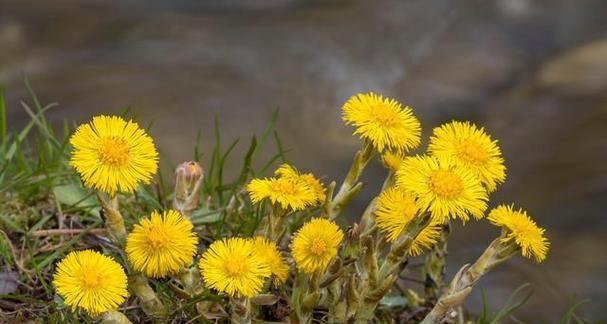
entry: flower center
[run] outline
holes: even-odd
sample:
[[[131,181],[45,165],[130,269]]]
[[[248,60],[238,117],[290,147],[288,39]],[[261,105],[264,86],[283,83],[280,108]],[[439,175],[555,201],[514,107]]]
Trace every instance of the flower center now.
[[[150,246],[154,249],[160,249],[166,246],[168,243],[170,239],[169,235],[163,230],[156,228],[148,232],[147,237],[147,241]]]
[[[82,283],[84,287],[90,289],[99,287],[101,283],[101,275],[96,270],[92,269],[86,269],[82,272],[84,272],[82,279]]]
[[[127,143],[123,140],[118,138],[108,138],[103,140],[99,148],[99,155],[102,162],[114,166],[122,166],[127,162],[129,154],[129,147]]]
[[[281,179],[276,180],[274,190],[278,193],[286,195],[293,195],[297,193],[297,187],[294,181],[293,181],[286,179],[281,178]]]
[[[226,261],[226,269],[229,275],[233,275],[232,276],[240,274],[244,272],[245,268],[245,264],[242,260],[235,258],[231,258]]]
[[[375,121],[380,125],[389,127],[395,125],[399,122],[399,115],[397,110],[390,106],[385,104],[379,104],[373,107],[373,111],[372,115]]]
[[[327,245],[325,241],[319,238],[314,238],[310,246],[310,252],[316,255],[319,256],[324,253],[327,249]]]
[[[487,161],[488,157],[487,151],[484,149],[478,143],[471,141],[467,140],[460,143],[458,147],[458,151],[461,158],[470,163],[483,163]]]
[[[400,207],[398,215],[403,215],[406,220],[410,219],[416,215],[417,209],[413,201],[402,201]]]
[[[433,192],[439,196],[443,198],[452,199],[458,196],[463,190],[463,185],[462,181],[456,174],[451,171],[443,170],[439,170],[434,172],[430,175],[429,184]]]

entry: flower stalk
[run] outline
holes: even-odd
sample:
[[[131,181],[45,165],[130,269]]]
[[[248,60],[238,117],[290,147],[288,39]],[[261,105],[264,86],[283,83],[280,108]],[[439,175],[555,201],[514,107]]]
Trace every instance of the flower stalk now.
[[[133,295],[137,296],[141,303],[141,307],[146,314],[155,318],[163,318],[167,316],[166,311],[164,306],[154,291],[150,286],[147,278],[142,274],[138,273],[130,276],[128,286],[131,291]]]
[[[424,287],[426,298],[433,299],[437,298],[441,289],[444,285],[444,280],[446,264],[446,258],[448,253],[447,248],[447,242],[451,229],[450,221],[446,221],[441,228],[441,234],[438,240],[430,252],[426,257],[423,268],[423,275],[425,278],[425,287]]]
[[[231,297],[230,300],[232,305],[231,320],[231,324],[251,324],[251,303],[249,298],[243,297]]]
[[[364,169],[375,153],[372,143],[365,141],[362,149],[355,154],[352,164],[343,182],[338,191],[332,199],[327,199],[327,202],[324,207],[324,212],[329,219],[334,219],[340,214],[343,209],[358,193],[362,188],[363,184],[358,181]]]
[[[440,298],[437,303],[428,315],[424,319],[420,324],[437,324],[441,322],[449,310],[460,306],[469,294],[476,283],[481,277],[492,269],[510,258],[517,253],[520,249],[517,245],[511,242],[504,243],[505,232],[502,235],[494,240],[477,260],[471,265],[464,265],[458,272],[451,282],[446,292]]]
[[[184,288],[185,293],[192,297],[193,297],[201,293],[202,283],[202,279],[199,270],[195,264],[192,264],[182,269],[178,275],[178,278]]]
[[[118,246],[122,247],[125,245],[126,239],[127,234],[123,217],[119,210],[119,205],[117,196],[115,195],[111,198],[107,195],[97,190],[97,198],[101,205],[105,220],[105,224],[112,239]]]
[[[106,311],[101,317],[101,319],[100,324],[131,324],[132,322],[122,313],[118,311]]]

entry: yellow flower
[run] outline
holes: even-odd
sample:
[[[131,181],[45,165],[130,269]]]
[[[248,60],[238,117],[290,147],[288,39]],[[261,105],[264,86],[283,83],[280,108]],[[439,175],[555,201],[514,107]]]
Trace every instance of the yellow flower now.
[[[379,229],[387,235],[388,241],[393,241],[397,239],[406,227],[418,214],[419,209],[413,197],[405,191],[394,187],[390,187],[382,192],[378,197],[376,205],[375,216],[376,223]]]
[[[70,139],[70,143],[74,148],[71,158],[70,163],[80,175],[86,186],[104,191],[112,196],[118,191],[129,192],[135,191],[139,183],[149,183],[157,170],[158,159],[156,150],[152,139],[136,123],[114,116],[95,116],[91,123],[80,125]]]
[[[438,158],[424,155],[424,156],[407,157],[396,174],[396,182],[397,186],[409,192],[415,197],[421,209],[430,211],[434,219],[441,223],[448,218],[459,218],[463,221],[467,221],[470,214],[477,219],[481,218],[487,207],[488,194],[478,178],[473,171],[461,166],[452,164]]]
[[[288,277],[289,267],[286,263],[282,255],[279,251],[275,243],[266,239],[261,236],[257,236],[259,237],[255,237],[254,242],[255,249],[259,256],[265,263],[269,264],[271,273],[275,276],[276,281],[279,283],[284,283]]]
[[[384,165],[385,166],[392,171],[395,172],[399,169],[405,158],[405,156],[401,153],[396,153],[388,151],[383,154],[382,155],[381,159]]]
[[[58,263],[53,282],[59,295],[63,297],[66,305],[72,308],[82,308],[90,314],[95,315],[111,310],[116,310],[125,300],[128,295],[127,288],[127,277],[121,265],[109,257],[91,250],[71,252]]]
[[[420,123],[414,115],[409,107],[403,107],[400,103],[393,99],[385,98],[372,92],[365,94],[359,94],[351,97],[344,105],[342,109],[342,119],[349,125],[356,127],[354,134],[358,135],[362,138],[370,141],[377,150],[381,152],[386,148],[401,152],[407,151],[415,148],[420,144],[421,128]]]
[[[517,212],[512,205],[500,205],[492,210],[489,214],[488,219],[492,224],[504,228],[507,232],[507,236],[501,241],[505,243],[513,242],[521,248],[521,252],[523,256],[530,259],[534,258],[537,263],[542,262],[546,258],[549,246],[549,242],[544,236],[545,230],[537,226],[535,222],[527,215],[526,211],[519,209]]]
[[[198,240],[193,230],[193,225],[177,211],[171,210],[161,215],[157,212],[153,212],[149,218],[142,219],[134,228],[127,238],[126,251],[128,259],[134,270],[145,273],[149,277],[160,278],[177,272],[190,263],[196,251]]]
[[[203,279],[208,287],[228,294],[232,296],[240,295],[246,297],[251,297],[259,293],[263,287],[264,280],[271,275],[271,269],[269,264],[256,251],[254,241],[241,238],[229,238],[213,242],[202,256],[199,265]]]
[[[314,175],[310,173],[306,173],[301,175],[300,179],[309,186],[313,193],[314,193],[317,203],[320,204],[324,203],[326,196],[324,187],[320,181],[314,177]]]
[[[294,168],[286,164],[282,164],[275,172],[275,177],[263,179],[253,179],[247,186],[247,190],[253,203],[258,203],[265,199],[269,199],[274,204],[279,204],[283,209],[301,210],[318,204],[323,202],[325,198],[324,188],[320,182],[311,174],[301,174]]]
[[[292,256],[299,270],[309,274],[318,271],[324,271],[336,255],[338,247],[344,236],[342,230],[332,221],[322,218],[316,218],[303,225],[295,235],[292,244]]]
[[[414,240],[409,250],[409,254],[412,256],[417,256],[421,254],[424,250],[432,248],[437,242],[441,235],[442,227],[440,223],[434,222],[425,227],[418,235]]]
[[[434,129],[433,135],[430,139],[429,150],[430,154],[442,159],[450,159],[455,163],[466,167],[474,171],[482,182],[487,188],[489,192],[495,191],[498,183],[504,183],[506,176],[504,162],[499,148],[496,141],[486,134],[483,128],[479,128],[475,125],[467,122],[462,122],[454,121],[443,125]]]

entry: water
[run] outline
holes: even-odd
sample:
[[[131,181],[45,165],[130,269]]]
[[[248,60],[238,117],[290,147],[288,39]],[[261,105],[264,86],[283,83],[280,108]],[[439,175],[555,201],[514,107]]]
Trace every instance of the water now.
[[[607,257],[603,250],[607,225],[604,216],[607,177],[604,170],[607,160],[607,47],[607,2],[599,0],[555,1],[508,0],[487,1],[297,1],[259,0],[150,2],[130,1],[49,2],[0,0],[0,82],[7,88],[11,126],[20,127],[28,119],[17,102],[24,97],[23,76],[25,72],[43,101],[61,103],[49,116],[56,123],[66,118],[80,122],[100,113],[116,113],[129,105],[143,125],[155,120],[152,134],[167,157],[177,161],[191,158],[197,128],[203,131],[203,152],[210,152],[214,115],[220,118],[225,143],[241,137],[234,162],[227,169],[236,169],[250,135],[261,132],[276,106],[280,108],[278,130],[294,165],[330,179],[343,177],[358,142],[340,121],[340,105],[355,92],[374,90],[412,105],[427,134],[440,123],[454,119],[474,120],[499,139],[508,167],[508,180],[492,198],[493,204],[514,202],[526,208],[539,223],[547,228],[552,245],[548,261],[538,266],[520,258],[510,261],[480,282],[490,297],[491,307],[497,307],[519,283],[532,282],[536,295],[518,316],[532,323],[542,318],[553,320],[563,312],[574,294],[594,300],[584,310],[596,319],[605,318]],[[451,245],[449,273],[478,256],[497,231],[483,221],[456,228]],[[379,165],[372,165],[364,177],[368,184],[350,214],[361,208],[379,186],[384,174]],[[478,288],[468,302],[477,309],[480,298]]]

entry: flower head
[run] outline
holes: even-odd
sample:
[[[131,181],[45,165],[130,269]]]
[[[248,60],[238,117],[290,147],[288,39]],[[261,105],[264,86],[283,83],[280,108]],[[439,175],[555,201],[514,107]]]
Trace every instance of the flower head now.
[[[416,237],[413,241],[408,253],[412,256],[416,256],[421,255],[424,250],[432,248],[438,241],[441,235],[442,231],[442,227],[440,223],[434,222],[424,228]]]
[[[407,151],[415,148],[420,144],[421,128],[420,123],[414,115],[409,107],[403,107],[400,103],[393,99],[385,98],[372,92],[365,94],[359,94],[351,97],[344,105],[342,109],[342,119],[349,125],[356,127],[354,134],[358,135],[362,138],[370,141],[377,150],[381,152],[386,148],[401,152]]]
[[[254,245],[259,257],[263,259],[270,267],[270,271],[275,278],[277,283],[284,283],[288,277],[289,267],[286,263],[276,244],[272,241],[270,241],[265,238],[261,236],[257,236],[254,240]]]
[[[407,157],[396,174],[397,186],[411,193],[417,200],[418,204],[422,210],[429,210],[435,220],[442,223],[447,218],[459,218],[464,221],[469,220],[469,214],[476,218],[481,218],[487,207],[488,194],[478,178],[472,171],[462,166],[448,163],[448,161],[429,156]]]
[[[263,287],[264,280],[271,275],[271,268],[264,258],[256,251],[255,246],[252,240],[240,238],[229,238],[213,242],[201,257],[199,265],[203,279],[208,287],[228,294],[232,296],[240,295],[246,297],[251,297],[260,292]]]
[[[96,116],[90,123],[80,125],[70,139],[70,143],[74,148],[71,158],[70,163],[80,175],[86,186],[104,191],[112,196],[118,191],[131,192],[135,191],[139,183],[149,183],[156,172],[158,163],[157,152],[150,136],[134,122],[125,120],[116,116]]]
[[[196,251],[198,240],[196,235],[193,231],[193,225],[178,212],[173,210],[169,210],[161,215],[157,212],[153,212],[149,218],[142,219],[134,228],[127,238],[126,251],[128,259],[135,270],[145,273],[149,277],[157,278],[166,276],[177,272],[190,263]]]
[[[337,249],[344,236],[342,230],[332,221],[322,218],[316,218],[303,225],[295,235],[292,244],[292,256],[298,268],[305,273],[311,273],[325,270],[337,253]]]
[[[379,229],[387,235],[388,241],[395,241],[400,235],[406,227],[418,214],[419,208],[416,204],[415,199],[407,192],[401,189],[394,187],[390,187],[382,192],[378,197],[376,205],[375,216],[376,223]]]
[[[117,309],[119,305],[123,303],[128,295],[127,288],[127,277],[122,266],[111,258],[91,250],[71,252],[58,263],[53,282],[59,295],[64,298],[65,304],[73,308],[82,308],[90,314],[95,315],[111,310]]]
[[[247,190],[253,202],[258,203],[265,199],[269,199],[274,204],[279,204],[283,209],[302,210],[308,207],[316,205],[323,202],[325,198],[324,188],[320,182],[311,174],[301,174],[293,167],[283,163],[275,172],[275,177],[263,179],[253,179],[247,186]]]
[[[462,122],[455,121],[443,125],[434,129],[433,135],[430,139],[429,150],[430,154],[442,159],[451,159],[454,163],[459,164],[468,168],[475,172],[481,181],[487,188],[489,192],[495,191],[497,184],[504,182],[506,176],[504,162],[499,148],[496,141],[486,134],[483,128],[479,128],[475,125],[467,122]]]
[[[544,236],[545,229],[541,228],[527,215],[526,211],[519,209],[517,212],[512,205],[500,205],[492,210],[489,214],[488,219],[492,224],[504,228],[507,232],[507,236],[501,241],[505,243],[513,242],[521,248],[521,252],[523,256],[530,259],[534,258],[537,263],[541,262],[546,258],[549,246],[549,242]]]
[[[392,172],[396,172],[400,167],[405,158],[404,154],[400,153],[397,153],[388,151],[383,154],[382,154],[381,158],[383,165],[392,171]]]

